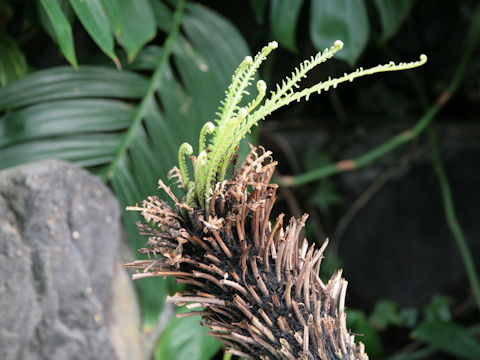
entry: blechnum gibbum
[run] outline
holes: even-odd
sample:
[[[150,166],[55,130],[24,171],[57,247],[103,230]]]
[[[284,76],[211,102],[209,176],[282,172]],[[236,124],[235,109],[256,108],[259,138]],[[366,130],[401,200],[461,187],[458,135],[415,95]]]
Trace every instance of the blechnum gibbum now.
[[[332,47],[305,61],[264,100],[267,91],[265,82],[261,80],[256,83],[258,94],[247,106],[239,106],[260,65],[277,45],[275,41],[264,47],[254,59],[246,57],[237,69],[217,115],[216,124],[208,122],[200,132],[197,156],[193,156],[193,147],[187,143],[181,144],[178,155],[179,166],[172,169],[169,178],[176,178],[185,195],[179,200],[160,179],[159,185],[173,201],[173,207],[157,196],[149,196],[141,204],[127,209],[141,212],[146,223],[137,223],[140,233],[148,236],[148,243],[139,251],[149,255],[148,260],[139,260],[124,265],[141,271],[133,275],[134,279],[155,276],[174,276],[178,283],[189,285],[188,289],[167,297],[167,301],[195,310],[178,316],[202,315],[202,324],[210,328],[209,334],[226,344],[226,351],[248,359],[271,360],[275,359],[298,360],[317,359],[368,360],[363,344],[356,344],[346,325],[345,300],[347,283],[339,269],[326,284],[319,277],[320,266],[328,240],[318,250],[306,240],[300,241],[301,230],[308,216],[304,215],[299,219],[291,218],[284,228],[283,213],[271,222],[270,215],[276,200],[277,185],[270,182],[276,165],[271,152],[253,147],[239,168],[233,166],[232,175],[225,179],[228,167],[236,153],[240,141],[258,122],[277,109],[294,101],[308,100],[309,96],[362,76],[379,72],[409,69],[425,64],[427,58],[423,54],[417,62],[394,64],[393,62],[368,69],[361,69],[301,90],[298,83],[316,66],[331,58],[344,44],[337,40]],[[194,172],[190,178],[186,159],[190,155]]]
[[[276,41],[271,42],[260,51],[254,59],[247,55],[236,70],[217,114],[216,124],[208,121],[203,127],[199,135],[198,153],[193,178],[189,176],[185,157],[193,155],[193,147],[186,142],[181,145],[178,156],[179,160],[180,180],[187,192],[187,205],[209,209],[209,197],[216,184],[224,180],[227,167],[231,158],[240,142],[251,129],[256,124],[274,111],[295,101],[308,100],[311,94],[327,91],[331,88],[336,88],[338,84],[348,81],[352,82],[356,78],[381,72],[394,71],[410,69],[423,65],[427,60],[426,55],[421,55],[418,61],[396,64],[392,62],[367,69],[361,68],[337,78],[330,79],[299,91],[299,84],[313,68],[333,57],[335,53],[342,49],[343,43],[338,39],[332,47],[328,48],[300,64],[289,77],[285,78],[262,104],[267,92],[266,83],[262,80],[257,81],[256,86],[258,94],[247,106],[239,107],[243,97],[248,94],[247,89],[252,83],[256,72],[269,53],[278,46]]]

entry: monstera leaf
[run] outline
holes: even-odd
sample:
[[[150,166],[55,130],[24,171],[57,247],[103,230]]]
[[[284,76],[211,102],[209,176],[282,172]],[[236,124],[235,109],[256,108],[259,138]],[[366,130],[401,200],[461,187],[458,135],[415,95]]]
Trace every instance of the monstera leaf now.
[[[140,52],[127,70],[119,71],[112,66],[91,66],[79,65],[78,70],[68,67],[58,67],[33,73],[0,89],[0,162],[0,169],[32,161],[49,158],[63,159],[87,168],[112,186],[122,206],[133,205],[156,191],[158,177],[166,180],[166,175],[176,161],[179,145],[185,141],[193,142],[205,121],[213,120],[220,100],[235,68],[249,52],[244,40],[229,22],[206,8],[191,4],[184,11],[181,23],[181,35],[170,38],[171,57],[166,57],[166,47],[148,46]],[[155,322],[168,287],[166,282],[160,279],[146,279],[138,283],[140,292],[145,325],[150,326]],[[123,211],[124,221],[133,248],[138,249],[146,240],[138,236],[135,224],[138,214]],[[154,15],[161,32],[172,28],[174,16],[167,6],[157,4]],[[153,72],[154,76],[144,75]]]

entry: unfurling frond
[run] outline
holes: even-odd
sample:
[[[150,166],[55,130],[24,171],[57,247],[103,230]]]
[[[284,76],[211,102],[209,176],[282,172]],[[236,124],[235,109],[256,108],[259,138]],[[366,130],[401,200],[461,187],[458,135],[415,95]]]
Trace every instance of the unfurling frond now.
[[[189,174],[186,162],[185,161],[185,156],[189,156],[193,154],[193,149],[191,145],[187,143],[183,143],[180,147],[178,153],[179,168],[182,181],[186,190],[189,188],[191,181],[189,177]]]
[[[208,154],[204,158],[204,169],[195,172],[194,185],[188,187],[187,192],[192,186],[196,191],[188,197],[198,206],[209,208],[208,200],[209,194],[217,182],[223,181],[230,160],[239,143],[251,129],[256,124],[274,111],[295,101],[308,100],[311,94],[327,91],[331,88],[336,88],[338,84],[348,81],[352,81],[356,78],[381,72],[404,70],[409,69],[423,65],[427,60],[426,55],[421,55],[419,61],[396,64],[392,62],[367,69],[360,68],[353,72],[337,78],[330,79],[299,91],[300,83],[312,69],[331,58],[343,48],[343,43],[338,39],[332,47],[328,48],[300,64],[292,73],[290,77],[286,77],[276,88],[261,106],[268,87],[262,79],[257,82],[257,97],[245,107],[240,107],[239,105],[252,82],[255,74],[261,64],[272,50],[279,45],[275,42],[271,42],[260,51],[254,58],[248,56],[244,59],[236,70],[218,113],[217,125],[215,126],[210,122],[205,125],[200,133],[198,154],[208,150]],[[179,165],[183,177],[186,167],[182,168],[183,156],[181,161],[179,158]],[[213,134],[207,146],[206,134]],[[190,184],[183,179],[184,183]]]

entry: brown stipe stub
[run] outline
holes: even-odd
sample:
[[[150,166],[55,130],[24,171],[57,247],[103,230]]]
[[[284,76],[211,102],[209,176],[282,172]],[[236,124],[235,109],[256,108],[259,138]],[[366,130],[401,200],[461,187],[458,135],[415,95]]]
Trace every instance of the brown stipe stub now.
[[[130,209],[141,212],[147,223],[138,225],[141,234],[148,236],[147,246],[139,251],[155,258],[148,260],[140,260],[124,265],[139,270],[136,278],[152,276],[175,276],[178,282],[190,285],[190,289],[167,298],[177,305],[189,304],[191,309],[204,308],[191,313],[203,317],[202,324],[210,328],[209,334],[226,344],[226,351],[250,359],[368,359],[363,344],[355,344],[354,337],[346,328],[345,299],[347,284],[338,270],[325,285],[318,274],[326,243],[318,250],[299,237],[308,215],[298,219],[291,218],[285,227],[282,215],[270,223],[270,213],[275,203],[277,186],[270,183],[276,164],[271,157],[271,152],[252,147],[251,152],[233,177],[215,188],[210,199],[209,210],[187,207],[182,204],[163,183],[159,183],[176,205],[172,206],[155,196],[148,197],[141,205]]]

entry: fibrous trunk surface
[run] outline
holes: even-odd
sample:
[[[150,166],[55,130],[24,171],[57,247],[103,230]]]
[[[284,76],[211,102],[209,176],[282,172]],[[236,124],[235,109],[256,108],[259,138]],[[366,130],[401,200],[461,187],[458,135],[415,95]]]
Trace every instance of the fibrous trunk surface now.
[[[211,195],[209,210],[190,207],[178,200],[163,182],[159,181],[159,187],[166,191],[176,205],[172,206],[155,195],[144,200],[142,206],[130,207],[141,212],[147,223],[137,223],[141,234],[149,236],[147,244],[140,252],[149,254],[150,260],[139,260],[125,265],[140,270],[133,278],[156,276],[175,276],[178,282],[190,285],[188,290],[168,297],[168,301],[194,309],[189,314],[201,315],[205,326],[210,328],[210,334],[226,344],[228,352],[251,359],[368,359],[362,343],[356,345],[352,334],[347,330],[344,309],[347,283],[341,276],[341,271],[336,272],[325,285],[319,277],[319,270],[327,240],[319,250],[305,240],[299,243],[299,236],[307,218],[290,219],[285,227],[283,213],[270,223],[270,213],[275,203],[277,186],[269,183],[276,165],[271,156],[271,152],[252,147],[252,151],[237,172],[234,165],[232,179],[216,185]]]

